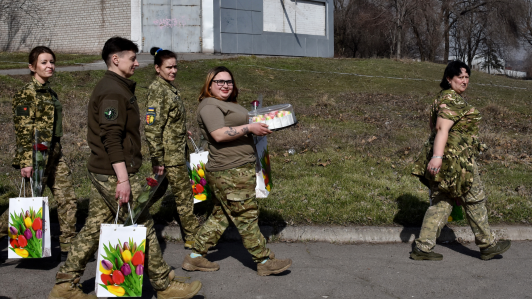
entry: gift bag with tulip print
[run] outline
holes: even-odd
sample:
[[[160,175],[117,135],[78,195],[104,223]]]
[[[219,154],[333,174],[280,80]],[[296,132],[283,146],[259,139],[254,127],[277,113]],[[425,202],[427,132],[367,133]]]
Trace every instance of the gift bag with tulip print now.
[[[254,136],[255,143],[256,149],[256,178],[257,182],[256,189],[256,198],[266,198],[271,191],[272,185],[271,173],[270,158],[268,150],[267,141],[267,137]]]
[[[146,236],[147,232],[146,227],[134,224],[135,225],[125,227],[121,224],[117,224],[118,219],[119,205],[115,220],[115,224],[101,224],[95,284],[95,292],[98,297],[141,297],[143,281],[145,256],[146,250]]]
[[[208,161],[208,156],[209,152],[198,149],[198,148],[191,137],[190,139],[195,148],[195,152],[190,154],[190,161],[187,165],[188,170],[192,189],[194,196],[194,204],[204,202],[209,198],[211,194],[211,190],[206,180],[205,175],[205,166]]]
[[[26,194],[25,185],[23,180],[19,197],[9,199],[9,206],[8,251],[8,258],[42,258],[51,256],[51,248],[48,197],[21,197],[23,187]]]

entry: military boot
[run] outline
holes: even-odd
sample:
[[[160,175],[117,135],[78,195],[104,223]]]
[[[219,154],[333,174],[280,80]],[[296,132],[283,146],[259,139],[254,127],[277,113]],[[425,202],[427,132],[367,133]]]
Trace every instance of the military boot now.
[[[269,259],[264,263],[258,263],[257,266],[257,274],[260,276],[268,276],[268,275],[281,273],[288,269],[291,266],[292,262],[290,259],[275,259],[275,256],[272,252]]]
[[[186,255],[184,260],[182,266],[183,269],[189,271],[198,271],[211,272],[219,270],[220,266],[216,263],[208,261],[205,257],[201,256],[194,258],[190,257],[190,255]]]
[[[180,299],[191,298],[198,293],[202,286],[201,282],[197,281],[194,281],[190,283],[186,283],[172,280],[169,286],[166,290],[157,292],[157,299]]]
[[[85,294],[79,287],[73,284],[66,282],[67,283],[56,284],[52,289],[49,295],[48,294],[48,299],[96,299],[98,298],[94,295]]]
[[[429,260],[438,261],[443,259],[443,255],[432,251],[428,253],[420,250],[419,250],[416,245],[410,255],[411,258],[415,260]]]
[[[491,259],[497,255],[501,254],[505,252],[509,249],[511,245],[511,241],[509,240],[499,240],[495,245],[485,249],[481,249],[480,252],[481,252],[481,256],[480,256],[482,260],[487,260]]]

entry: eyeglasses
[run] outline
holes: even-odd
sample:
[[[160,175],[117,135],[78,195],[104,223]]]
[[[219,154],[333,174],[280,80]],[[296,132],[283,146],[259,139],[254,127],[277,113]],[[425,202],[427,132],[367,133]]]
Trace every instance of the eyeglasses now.
[[[233,80],[213,80],[212,82],[216,83],[217,85],[217,86],[221,87],[225,85],[226,83],[229,86],[233,86]]]

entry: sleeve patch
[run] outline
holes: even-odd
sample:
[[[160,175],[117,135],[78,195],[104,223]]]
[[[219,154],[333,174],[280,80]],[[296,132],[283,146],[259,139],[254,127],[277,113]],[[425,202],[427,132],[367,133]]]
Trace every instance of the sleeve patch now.
[[[155,121],[156,115],[156,111],[154,107],[148,107],[146,115],[146,124],[149,125],[153,125]]]
[[[16,107],[16,116],[28,116],[30,115],[29,106],[21,105]]]
[[[101,114],[102,112],[101,118],[102,122],[106,121],[107,122],[115,121],[118,117],[118,101],[114,100],[104,100],[102,103]]]

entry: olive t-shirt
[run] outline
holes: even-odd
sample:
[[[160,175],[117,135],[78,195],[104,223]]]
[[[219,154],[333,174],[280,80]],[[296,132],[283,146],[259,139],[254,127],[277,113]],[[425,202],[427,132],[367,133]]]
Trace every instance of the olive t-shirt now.
[[[207,171],[219,171],[234,168],[255,161],[254,143],[251,133],[234,140],[227,142],[218,142],[212,137],[210,133],[218,129],[225,127],[234,127],[248,124],[248,111],[243,107],[236,103],[226,102],[213,98],[206,98],[201,101],[197,111],[197,118],[198,124],[202,133],[208,142],[208,148],[209,154],[206,166]]]

